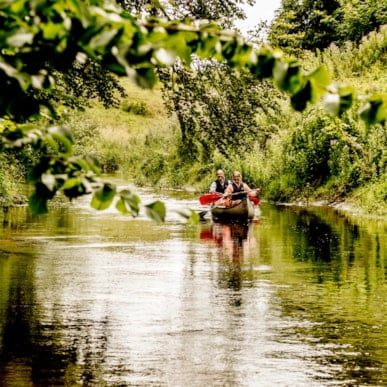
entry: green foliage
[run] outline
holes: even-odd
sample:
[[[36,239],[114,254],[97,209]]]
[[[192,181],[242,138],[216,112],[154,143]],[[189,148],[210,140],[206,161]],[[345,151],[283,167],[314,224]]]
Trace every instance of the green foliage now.
[[[291,129],[280,137],[273,138],[263,156],[265,160],[261,168],[261,180],[264,187],[266,197],[275,200],[286,201],[303,198],[325,198],[333,201],[339,198],[347,197],[359,187],[367,186],[374,182],[383,181],[387,167],[386,151],[387,147],[387,130],[386,125],[364,126],[353,118],[353,113],[349,112],[340,120],[331,118],[322,111],[311,109],[308,113],[304,113],[301,119],[295,122],[290,122]]]
[[[132,214],[132,216],[136,216],[139,214],[141,201],[138,195],[134,194],[129,190],[124,190],[120,192],[120,197],[118,200],[116,204],[116,208],[122,213],[127,214]]]
[[[358,43],[360,42],[362,38],[372,31],[376,31],[381,26],[387,24],[387,3],[383,1],[367,0],[340,0],[342,12],[342,22],[338,26],[338,31],[341,37],[341,41],[350,41]]]
[[[155,184],[162,179],[163,175],[166,175],[167,169],[166,156],[158,151],[148,151],[146,155],[143,159],[141,170],[142,172],[142,176],[144,176],[146,180],[152,184]]]
[[[156,201],[156,202],[146,205],[145,207],[147,215],[152,219],[157,222],[164,222],[166,214],[166,209],[164,204],[160,201]]]
[[[269,84],[265,82],[258,82],[252,74],[246,71],[231,71],[229,67],[213,62],[206,62],[198,61],[195,65],[195,71],[189,71],[181,66],[174,66],[173,71],[166,71],[161,73],[161,79],[163,83],[164,98],[171,111],[175,112],[178,117],[182,134],[180,153],[183,160],[192,163],[198,160],[208,165],[214,153],[218,152],[225,157],[250,150],[256,140],[265,143],[265,131],[260,127],[257,120],[258,115],[271,109],[278,111],[276,99],[278,92]]]
[[[308,183],[314,184],[321,183],[324,178],[328,173],[329,146],[331,138],[330,133],[323,130],[328,121],[314,115],[305,122],[301,122],[298,128],[291,135],[289,143],[285,147],[283,165],[285,166],[284,173],[288,174],[292,173],[296,178],[293,186],[299,188]]]
[[[274,65],[284,61],[281,55],[274,54],[266,47],[255,53],[253,47],[235,35],[223,34],[219,32],[219,27],[213,24],[194,27],[187,24],[170,24],[154,19],[142,25],[137,19],[126,13],[120,13],[112,9],[103,11],[95,7],[88,7],[76,0],[58,1],[54,5],[48,2],[32,3],[25,0],[17,0],[9,7],[5,8],[0,21],[4,27],[1,37],[2,56],[6,64],[3,68],[2,76],[11,82],[3,82],[6,87],[2,92],[14,96],[11,100],[3,98],[1,106],[0,114],[13,116],[16,120],[23,120],[39,114],[41,105],[46,106],[51,111],[54,107],[51,102],[35,91],[55,89],[54,79],[51,73],[52,67],[59,70],[71,68],[75,62],[84,63],[87,56],[99,62],[106,69],[114,72],[119,75],[127,75],[140,85],[150,87],[154,85],[156,80],[155,66],[171,65],[179,57],[186,65],[191,63],[193,53],[206,57],[227,61],[230,65],[238,67],[248,66],[253,73],[262,77],[272,77]],[[24,101],[22,112],[16,108],[15,101]],[[23,19],[28,12],[33,12],[36,17]],[[292,89],[285,87],[284,91],[292,93]]]
[[[387,56],[384,54],[387,46],[387,26],[381,26],[377,33],[375,30],[363,38],[359,44],[348,41],[343,46],[338,46],[333,44],[324,50],[313,55],[308,54],[304,56],[305,62],[314,67],[324,64],[327,68],[332,77],[341,82],[358,76],[368,77],[372,76],[371,80],[379,78],[379,87],[375,90],[369,90],[368,93],[372,92],[383,91],[385,83],[383,80],[386,76],[384,70],[387,65]]]
[[[385,175],[384,178],[377,182],[371,184],[366,187],[360,187],[354,192],[353,199],[358,208],[360,208],[370,214],[376,216],[380,215],[381,216],[387,214],[387,175]]]
[[[318,1],[310,0],[305,0],[301,1],[295,0],[283,0],[281,7],[277,14],[275,19],[271,25],[268,38],[271,45],[275,47],[279,47],[289,53],[295,55],[301,54],[301,50],[314,50],[326,48],[330,43],[338,40],[337,28],[341,21],[340,4],[338,0],[322,0]]]
[[[387,25],[383,25],[377,30],[373,31],[367,35],[363,37],[357,49],[352,51],[352,57],[356,58],[356,60],[351,67],[355,73],[359,74],[363,74],[367,72],[366,69],[372,66],[376,65],[380,65],[383,70],[387,65],[386,46],[387,48]]]
[[[239,4],[254,4],[254,0],[228,0],[227,2],[220,0],[214,0],[210,2],[204,2],[201,0],[175,0],[166,6],[162,6],[162,2],[155,0],[115,0],[129,11],[135,13],[143,13],[147,12],[154,16],[165,16],[171,20],[182,20],[189,18],[196,20],[205,19],[215,21],[223,19],[224,27],[231,26],[231,21],[237,18],[245,19],[245,14]]]
[[[325,94],[332,94],[338,98],[339,114],[353,104],[356,96],[328,88],[326,77],[321,77],[322,71],[316,70],[305,76],[293,61],[267,47],[256,49],[237,35],[223,32],[216,23],[201,22],[193,24],[188,20],[181,22],[170,22],[155,18],[144,20],[114,8],[89,7],[87,3],[78,0],[46,1],[33,2],[25,0],[0,3],[0,23],[2,27],[0,38],[0,117],[10,119],[16,123],[30,122],[44,115],[56,119],[60,112],[57,104],[66,102],[62,94],[67,91],[56,74],[71,74],[70,70],[79,69],[86,72],[87,66],[100,65],[103,70],[120,75],[125,75],[143,87],[153,87],[157,80],[157,68],[175,64],[177,59],[186,66],[191,66],[193,55],[225,62],[232,67],[245,68],[260,79],[273,79],[278,88],[290,95],[294,107],[301,111]],[[47,211],[47,203],[58,191],[62,191],[71,199],[97,189],[101,185],[95,175],[100,171],[98,164],[89,157],[82,158],[74,155],[73,138],[70,131],[65,126],[51,126],[47,128],[15,125],[14,129],[1,126],[1,151],[29,147],[37,152],[36,161],[29,172],[29,181],[36,186],[31,202],[34,213]],[[372,96],[363,103],[370,109],[362,117],[373,122],[384,122],[386,107],[384,97],[378,103]],[[198,151],[197,141],[188,130],[197,130],[197,122],[192,118],[183,132],[185,151],[191,151],[192,161],[196,158]],[[246,118],[243,126],[239,125],[228,106],[229,119],[233,122],[232,133],[252,127]],[[221,122],[217,109],[221,104],[215,103],[212,117]],[[161,207],[157,205],[149,212],[155,212],[163,219]],[[249,143],[252,132],[248,131],[242,133]],[[82,90],[75,77],[75,84],[72,90]],[[228,100],[238,102],[238,97],[230,94]],[[236,142],[239,149],[245,149],[245,144]],[[206,154],[206,146],[211,142],[205,142],[202,154]],[[84,98],[99,94],[81,94]],[[227,150],[226,140],[219,138],[224,142],[223,150]],[[202,121],[209,129],[212,124]],[[68,78],[64,85],[71,84]]]
[[[119,83],[117,78],[112,73],[101,67],[99,63],[88,58],[80,61],[75,60],[70,67],[59,71],[54,68],[52,72],[55,82],[55,89],[48,96],[53,103],[59,102],[59,103],[72,108],[83,108],[89,105],[91,99],[98,99],[106,108],[119,105],[119,99],[126,96],[124,89]]]
[[[271,45],[282,49],[286,52],[297,56],[302,55],[302,50],[309,50],[313,51],[325,49],[333,43],[341,47],[348,41],[357,44],[369,33],[376,30],[387,23],[387,2],[371,0],[324,0],[320,1],[308,0],[283,0],[281,6],[270,28],[268,38]]]
[[[123,101],[121,104],[121,108],[123,111],[137,115],[144,116],[148,116],[152,115],[152,114],[145,101]]]
[[[11,154],[0,153],[0,207],[6,206],[5,207],[17,204],[23,203],[25,200],[22,183],[24,182],[25,173],[24,166]]]
[[[93,197],[91,202],[91,206],[96,209],[99,210],[103,210],[109,208],[113,201],[115,197],[116,193],[116,187],[111,184],[107,183],[106,182],[103,186],[95,190],[94,191]]]

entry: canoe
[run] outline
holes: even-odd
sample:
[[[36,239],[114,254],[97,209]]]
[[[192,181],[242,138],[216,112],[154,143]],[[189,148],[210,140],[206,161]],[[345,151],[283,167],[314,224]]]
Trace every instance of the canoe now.
[[[218,206],[211,207],[211,212],[213,220],[222,221],[226,221],[230,222],[234,221],[236,222],[247,221],[254,218],[255,210],[254,212],[254,207],[251,201],[246,198],[244,198],[236,204],[232,206],[227,207],[222,205]]]

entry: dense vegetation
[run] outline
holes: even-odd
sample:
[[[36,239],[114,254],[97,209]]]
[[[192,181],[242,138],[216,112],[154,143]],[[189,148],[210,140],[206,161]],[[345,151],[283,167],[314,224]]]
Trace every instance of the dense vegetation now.
[[[37,187],[32,201],[35,212],[44,212],[47,201],[60,189],[71,199],[88,192],[95,182],[92,172],[99,170],[90,156],[98,156],[105,169],[125,169],[136,182],[173,186],[194,185],[198,191],[206,190],[216,168],[221,167],[229,174],[239,168],[250,185],[264,185],[267,199],[286,200],[322,198],[333,201],[358,195],[365,209],[383,211],[386,205],[386,120],[385,77],[387,28],[373,29],[386,21],[384,8],[370,0],[370,14],[377,11],[378,19],[370,16],[368,24],[364,22],[353,41],[344,41],[335,28],[325,29],[324,39],[317,39],[323,21],[288,28],[289,43],[275,41],[279,27],[283,29],[293,2],[283,0],[283,6],[272,26],[271,44],[298,56],[297,61],[284,59],[281,54],[264,47],[254,56],[252,46],[231,35],[222,35],[217,27],[210,24],[198,29],[189,24],[165,23],[156,18],[161,8],[147,8],[154,19],[143,26],[129,14],[90,12],[76,1],[60,2],[51,8],[42,1],[33,12],[42,12],[44,23],[39,24],[42,34],[38,34],[37,26],[28,19],[30,5],[20,0],[4,12],[5,33],[2,38],[2,97],[2,149],[0,189],[6,202],[15,191],[12,182],[29,170],[29,180]],[[154,101],[149,103],[133,97],[127,87],[127,97],[121,85],[107,70],[120,74],[128,73],[134,81],[144,86],[154,85],[159,75],[163,97],[172,116],[156,115],[164,124],[156,123]],[[117,119],[117,110],[106,114],[106,121],[85,120],[86,114],[67,109],[81,107],[96,96],[105,105],[118,105],[121,98],[128,98],[121,104],[119,116],[145,124],[142,131],[128,123],[126,142],[107,135],[101,124],[111,133],[124,124]],[[181,2],[168,16],[169,20],[183,18],[202,18],[205,11],[209,20],[230,16],[238,2],[229,2],[233,7],[222,8],[223,1],[215,2],[213,8],[194,7],[196,2]],[[76,144],[73,149],[71,136],[63,126],[52,127],[47,131],[31,132],[25,122],[40,116],[40,126],[44,124],[40,106],[46,106],[47,124],[73,123]],[[357,22],[349,15],[359,4],[347,1],[326,10],[332,19],[330,23]],[[93,201],[95,208],[103,208],[110,203],[116,191],[110,184],[100,185]],[[120,210],[138,211],[138,197],[125,190],[120,197]],[[314,9],[317,3],[304,1],[300,10],[303,22],[311,15],[321,15],[324,9]],[[132,1],[124,4],[132,14],[153,2]],[[324,68],[328,68],[338,85],[349,82],[354,88],[332,85]],[[201,60],[191,56],[194,52],[212,60]],[[319,95],[324,96],[323,109],[317,104]],[[302,29],[313,35],[299,37]],[[72,19],[66,17],[69,3]],[[358,112],[365,120],[359,120]],[[67,110],[59,109],[66,104]],[[318,6],[324,8],[324,1]]]

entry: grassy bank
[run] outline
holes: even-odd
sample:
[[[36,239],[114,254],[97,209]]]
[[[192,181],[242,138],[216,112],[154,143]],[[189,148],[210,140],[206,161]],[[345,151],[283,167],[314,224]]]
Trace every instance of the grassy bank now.
[[[72,113],[66,118],[66,122],[75,128],[75,136],[77,141],[76,152],[83,154],[95,155],[100,160],[105,172],[121,171],[128,180],[139,186],[147,185],[159,188],[184,188],[198,193],[206,191],[214,176],[214,171],[221,166],[229,177],[234,169],[241,170],[247,182],[253,187],[263,184],[264,190],[263,198],[270,199],[270,190],[274,188],[286,193],[284,197],[298,203],[306,204],[316,202],[337,206],[341,209],[364,214],[382,216],[387,213],[386,196],[386,183],[379,181],[367,184],[344,195],[333,187],[329,188],[329,182],[317,190],[307,185],[299,190],[295,190],[286,174],[278,174],[274,179],[275,172],[284,168],[280,164],[283,150],[279,136],[270,143],[270,153],[257,148],[242,158],[238,156],[229,161],[219,154],[215,154],[210,165],[201,165],[199,161],[187,165],[182,163],[178,155],[180,135],[177,119],[169,115],[164,107],[160,90],[142,90],[125,81],[128,96],[119,108],[107,110],[95,103],[84,112]],[[291,111],[288,109],[283,121],[293,122],[290,118]]]
[[[127,91],[128,96],[118,108],[105,109],[97,103],[93,103],[83,112],[72,112],[63,118],[63,122],[71,126],[74,130],[76,144],[75,153],[95,156],[100,161],[103,172],[114,172],[119,170],[137,185],[162,184],[170,173],[169,168],[171,157],[175,152],[179,132],[177,121],[166,112],[159,89],[151,90],[142,90],[124,79],[123,84]]]
[[[120,172],[131,182],[139,186],[152,186],[158,189],[167,188],[182,188],[198,193],[207,191],[217,168],[223,168],[227,176],[231,176],[233,170],[240,170],[251,187],[263,186],[263,199],[286,202],[293,202],[306,205],[315,202],[331,205],[348,212],[376,216],[385,216],[387,212],[387,179],[366,182],[362,186],[346,192],[340,191],[340,179],[344,179],[339,170],[337,175],[317,188],[294,180],[294,167],[307,168],[311,162],[309,154],[305,152],[305,165],[300,166],[298,161],[284,158],[285,150],[291,136],[294,131],[298,133],[307,132],[311,126],[310,122],[299,114],[291,111],[288,104],[284,103],[278,133],[269,140],[266,150],[254,145],[250,153],[241,155],[237,154],[228,159],[216,152],[210,162],[205,165],[198,160],[190,163],[183,163],[179,157],[180,135],[179,125],[176,117],[170,116],[164,106],[160,89],[148,90],[139,89],[125,79],[123,83],[128,95],[118,108],[106,109],[94,101],[84,112],[69,112],[63,116],[62,123],[73,128],[76,143],[75,150],[77,154],[95,156],[101,163],[103,172]],[[11,196],[20,198],[15,182],[20,180],[20,174],[10,169],[2,168],[2,197],[6,198],[9,193],[4,193],[4,187],[8,187]],[[324,151],[317,148],[305,150],[316,155]],[[283,163],[293,162],[290,172]],[[301,157],[299,151],[294,156]]]

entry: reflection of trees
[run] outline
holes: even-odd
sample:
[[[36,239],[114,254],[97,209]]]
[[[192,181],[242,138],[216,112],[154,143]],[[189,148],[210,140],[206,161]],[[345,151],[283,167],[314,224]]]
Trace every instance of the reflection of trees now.
[[[302,261],[329,262],[333,259],[338,248],[339,240],[338,233],[333,231],[332,227],[327,223],[323,222],[322,219],[315,215],[305,212],[300,212],[299,216],[295,218],[296,222],[294,229],[296,230],[295,236],[297,240],[295,246],[294,257],[298,260]]]
[[[332,280],[337,283],[341,283],[347,280],[349,275],[354,274],[363,266],[367,280],[367,286],[371,288],[375,279],[381,276],[376,273],[378,270],[384,279],[384,264],[382,256],[386,256],[386,247],[381,246],[378,233],[369,233],[366,228],[350,222],[346,217],[340,216],[332,211],[309,211],[291,209],[298,215],[289,217],[289,223],[286,227],[286,232],[289,236],[283,237],[291,240],[293,258],[297,261],[313,263],[313,269],[316,275],[317,282],[321,283],[328,280]]]
[[[2,229],[4,233],[8,230],[14,230],[19,229],[25,226],[28,220],[32,219],[31,218],[30,212],[26,210],[26,207],[20,206],[14,207],[4,207],[0,209],[0,218],[2,222]]]
[[[34,256],[23,254],[21,258],[11,254],[6,262],[1,262],[0,267],[1,282],[0,287],[0,381],[6,385],[77,385],[81,382],[87,385],[100,381],[107,343],[108,320],[92,322],[78,320],[65,322],[61,318],[56,319],[54,310],[54,315],[48,318],[41,315],[34,294]]]
[[[279,226],[270,228],[271,234],[265,234],[263,229],[260,236],[265,239],[265,247],[271,243],[279,247],[272,249],[270,258],[281,274],[281,282],[287,286],[278,290],[282,316],[292,321],[300,321],[295,325],[281,328],[277,335],[286,343],[289,337],[298,337],[310,347],[308,357],[316,353],[316,361],[323,371],[337,365],[337,372],[332,373],[331,378],[336,382],[361,381],[362,385],[378,385],[383,378],[385,371],[385,344],[381,344],[381,337],[386,337],[385,312],[385,303],[381,302],[386,289],[385,282],[385,267],[386,245],[380,242],[382,228],[372,228],[371,221],[366,225],[352,221],[330,209],[311,209],[307,211],[300,208],[282,207],[279,212],[273,211],[271,223]],[[271,216],[267,208],[265,215]]]

